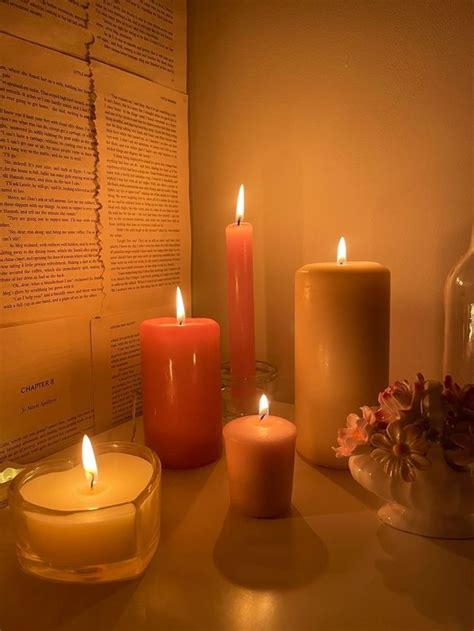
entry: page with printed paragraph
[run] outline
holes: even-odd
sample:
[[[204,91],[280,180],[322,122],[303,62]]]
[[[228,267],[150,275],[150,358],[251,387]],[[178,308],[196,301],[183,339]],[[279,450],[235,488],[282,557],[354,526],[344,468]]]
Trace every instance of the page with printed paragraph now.
[[[146,319],[173,315],[176,309],[175,303],[140,311],[133,311],[123,314],[107,316],[92,320],[91,325],[94,394],[96,420],[96,431],[100,432],[131,419],[135,401],[135,413],[137,418],[142,415],[140,347],[139,338],[139,324]]]
[[[0,462],[26,462],[33,461],[79,441],[85,432],[94,433],[94,419],[89,320],[85,318],[68,318],[0,329],[0,396],[2,421],[0,425]]]
[[[53,0],[33,2],[29,0],[0,0],[0,29],[18,37],[85,60],[93,58],[182,92],[186,92],[186,0]]]
[[[0,0],[0,24],[1,30],[25,40],[40,44],[48,48],[69,54],[86,60],[88,54],[88,45],[93,41],[93,35],[88,29],[88,0],[48,0],[48,2],[33,2],[29,0]]]
[[[9,324],[81,314],[92,316],[99,312],[102,304],[102,285],[103,267],[98,255],[100,250],[96,225],[97,209],[95,174],[96,159],[89,115],[90,81],[88,65],[76,59],[0,33],[0,54],[3,61],[2,73],[3,87],[0,93],[1,119],[4,130],[2,189],[3,193],[0,208],[2,214],[1,237],[2,269],[0,307],[0,322]]]
[[[89,26],[96,37],[90,51],[93,58],[149,79],[163,85],[182,92],[186,92],[186,0],[121,0],[115,3],[108,0],[94,0],[90,5],[90,17]]]
[[[173,302],[177,284],[181,286],[184,295],[190,294],[190,228],[188,182],[187,96],[97,62],[92,62],[92,71],[97,92],[96,111],[96,124],[99,155],[99,182],[100,221],[103,228],[102,253],[105,265],[104,313],[135,310]]]

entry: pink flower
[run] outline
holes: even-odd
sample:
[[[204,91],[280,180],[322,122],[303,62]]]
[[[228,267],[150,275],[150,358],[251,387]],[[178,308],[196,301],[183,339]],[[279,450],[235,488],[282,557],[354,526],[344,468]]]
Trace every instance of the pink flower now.
[[[387,387],[384,391],[380,393],[378,398],[381,409],[383,419],[390,423],[397,420],[400,420],[401,416],[409,414],[415,418],[419,417],[420,411],[421,401],[425,383],[423,375],[419,373],[413,386],[406,380],[401,382],[397,381],[391,386]]]
[[[337,436],[338,447],[334,449],[337,457],[348,457],[354,454],[355,449],[368,444],[373,427],[377,421],[377,409],[366,406],[362,406],[362,418],[354,413],[349,414],[346,421],[346,427],[338,430],[338,438]]]

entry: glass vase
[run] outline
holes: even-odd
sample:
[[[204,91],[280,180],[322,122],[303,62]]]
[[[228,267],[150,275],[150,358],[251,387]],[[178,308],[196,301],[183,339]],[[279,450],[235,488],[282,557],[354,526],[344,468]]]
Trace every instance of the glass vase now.
[[[447,278],[445,288],[445,324],[443,370],[444,375],[451,375],[455,381],[461,385],[474,381],[474,226],[471,233],[471,243],[468,250],[451,270]]]

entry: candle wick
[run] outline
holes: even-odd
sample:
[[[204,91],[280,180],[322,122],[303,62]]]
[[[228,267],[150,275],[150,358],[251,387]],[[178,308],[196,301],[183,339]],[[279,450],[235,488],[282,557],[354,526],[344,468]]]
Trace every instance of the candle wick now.
[[[91,472],[91,476],[90,489],[92,490],[94,486],[95,479],[93,474]]]
[[[264,420],[264,419],[267,414],[267,412],[265,412],[260,416],[260,420]]]
[[[237,226],[240,226],[241,222],[241,217],[238,217],[237,222]]]

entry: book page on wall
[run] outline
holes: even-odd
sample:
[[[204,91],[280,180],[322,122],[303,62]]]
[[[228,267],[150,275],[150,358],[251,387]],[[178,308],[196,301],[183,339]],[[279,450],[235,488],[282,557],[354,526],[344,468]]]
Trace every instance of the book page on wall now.
[[[96,425],[96,431],[100,432],[131,419],[133,409],[137,418],[142,415],[139,325],[143,320],[172,314],[172,304],[160,307],[98,318],[91,322],[92,352]]]
[[[94,432],[94,411],[92,391],[92,373],[90,351],[90,324],[88,318],[68,318],[60,320],[55,320],[19,326],[0,328],[0,397],[2,408],[0,427],[0,462],[27,462],[58,450],[79,440],[84,432]]]
[[[18,37],[85,60],[96,59],[182,92],[186,92],[186,0],[57,0],[45,2],[33,2],[29,0],[0,0],[0,20],[1,30]]]
[[[187,156],[187,96],[97,62],[92,62],[92,68],[97,94],[95,107],[98,148],[100,156],[99,169],[101,216],[103,231],[102,252],[105,264],[105,288],[104,311],[108,313],[149,307],[174,300],[175,288],[179,283],[186,295],[190,290],[190,231]]]
[[[190,230],[188,176],[187,97],[185,93],[186,0],[120,0],[114,1],[52,0],[48,2],[0,1],[0,37],[2,152],[1,211],[0,384],[0,467],[5,461],[29,462],[79,441],[82,434],[100,432],[131,417],[130,396],[140,382],[138,328],[140,319],[174,313],[177,283],[190,301]]]
[[[121,0],[115,3],[108,0],[94,0],[90,5],[90,15],[89,26],[96,38],[91,49],[91,57],[182,92],[186,92],[186,0]]]
[[[87,59],[88,45],[93,39],[93,35],[88,29],[88,0],[50,0],[46,2],[33,2],[29,0],[0,0],[0,20],[1,30],[25,40],[37,43],[54,50],[70,54],[83,59]]]
[[[0,208],[2,212],[1,243],[2,268],[0,306],[0,323],[7,324],[61,317],[80,313],[94,317],[101,309],[103,265],[100,261],[96,225],[98,203],[95,198],[95,173],[96,157],[90,119],[90,81],[88,65],[82,61],[0,33],[0,50],[3,88],[0,92],[1,121],[3,126],[3,148],[2,198]]]

